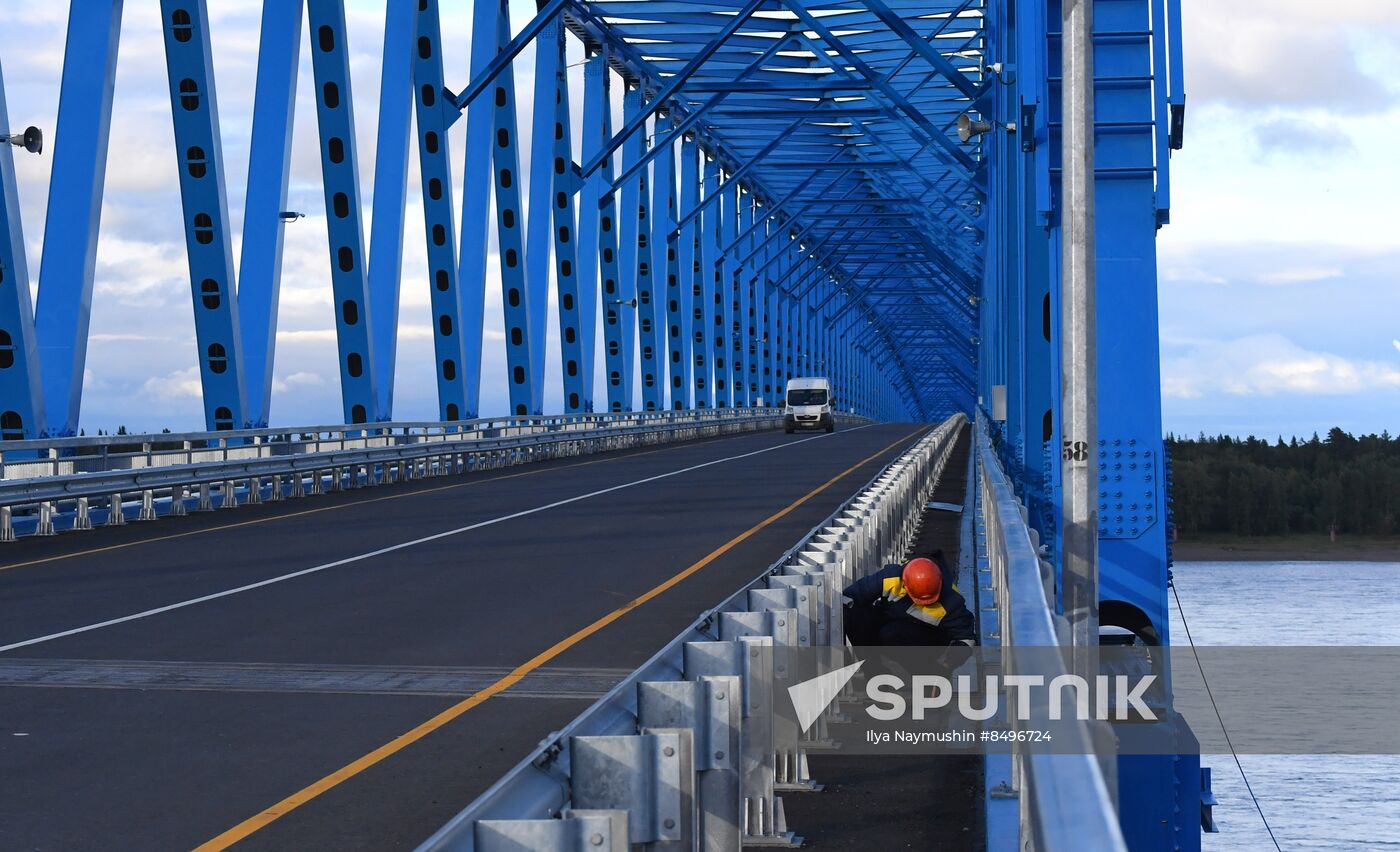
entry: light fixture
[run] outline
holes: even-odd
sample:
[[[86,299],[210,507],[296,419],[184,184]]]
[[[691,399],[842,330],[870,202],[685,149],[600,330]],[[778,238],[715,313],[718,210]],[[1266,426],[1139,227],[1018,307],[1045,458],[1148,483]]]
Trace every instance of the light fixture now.
[[[636,297],[628,300],[617,299],[609,300],[606,304],[613,305],[626,306],[636,308],[638,303]]]
[[[304,218],[305,214],[297,211],[283,211],[279,213],[279,218],[284,222],[292,222]]]
[[[21,147],[30,153],[37,154],[41,153],[43,148],[43,133],[38,127],[30,126],[21,133],[0,136],[0,142],[7,142],[17,147]]]
[[[975,136],[979,136],[989,132],[994,128],[990,122],[972,119],[970,114],[964,113],[957,118],[957,127],[959,139],[964,143],[968,142]]]

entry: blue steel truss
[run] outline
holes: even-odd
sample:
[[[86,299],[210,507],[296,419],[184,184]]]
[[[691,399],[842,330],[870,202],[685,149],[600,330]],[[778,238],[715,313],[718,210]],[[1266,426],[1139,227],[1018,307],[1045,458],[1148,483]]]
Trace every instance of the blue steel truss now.
[[[392,416],[408,149],[415,124],[425,218],[439,411],[449,421],[478,414],[485,287],[498,278],[504,307],[506,380],[512,412],[538,412],[543,406],[547,323],[552,301],[558,324],[564,408],[584,412],[593,406],[596,319],[602,319],[602,382],[609,410],[774,403],[788,376],[828,372],[848,403],[880,416],[930,418],[974,406],[980,393],[978,295],[987,260],[998,146],[958,140],[954,119],[1004,101],[987,67],[1003,2],[646,1],[553,0],[517,30],[503,0],[473,0],[472,76],[458,93],[444,85],[439,3],[386,4],[370,244],[362,221],[343,4],[337,0],[264,4],[240,281],[235,284],[207,14],[199,0],[161,0],[206,418],[210,429],[264,424],[269,418],[294,94],[304,11],[311,39],[344,416],[353,423]],[[13,289],[0,314],[6,429],[29,437],[77,430],[121,2],[87,4],[71,21],[49,214],[74,223],[80,251],[45,251],[36,312]],[[1161,63],[1172,87],[1168,98],[1153,104],[1157,159],[1181,141],[1180,63]],[[514,66],[535,45],[530,160],[521,155]],[[448,130],[462,116],[468,122],[460,231],[454,211]],[[13,281],[27,278],[14,193],[7,193],[4,268]],[[572,93],[566,60],[568,40],[580,41],[585,58],[582,91]],[[569,105],[583,103],[582,148],[576,151]],[[1052,10],[1017,2],[1042,29]],[[1156,218],[1166,221],[1166,175],[1161,173]],[[492,217],[499,251],[491,269],[487,246]],[[1036,209],[1045,215],[1048,184],[1040,175]],[[1166,27],[1150,31],[1153,51],[1164,51]],[[859,386],[876,374],[878,390]]]
[[[211,430],[266,424],[269,416],[293,108],[304,11],[310,37],[345,422],[383,421],[392,415],[408,154],[416,126],[428,256],[429,292],[440,417],[447,421],[477,417],[482,383],[505,382],[512,415],[542,411],[551,302],[557,323],[565,411],[774,405],[791,376],[829,375],[838,407],[879,418],[929,421],[980,408],[995,424],[997,447],[1053,557],[1059,552],[1060,0],[546,0],[513,27],[507,0],[472,0],[470,80],[444,80],[444,44],[440,0],[386,3],[370,248],[365,247],[343,0],[270,0],[264,4],[239,283],[235,280],[205,0],[160,0],[206,419]],[[1178,0],[1094,0],[1096,73],[1101,620],[1167,643],[1167,522],[1156,317],[1155,232],[1170,220],[1170,154],[1182,145],[1185,116]],[[69,20],[37,303],[32,305],[13,164],[14,148],[0,143],[0,439],[75,434],[79,421],[122,0],[75,3]],[[1124,828],[1134,849],[1193,848],[1191,784],[1170,761],[1139,760],[1119,768]],[[482,376],[486,287],[502,292],[505,375]],[[459,227],[448,133],[458,120],[466,121]],[[533,91],[519,92],[514,70],[533,55]],[[13,128],[0,81],[0,135]],[[962,139],[963,115],[991,129]],[[576,144],[571,107],[582,113]]]

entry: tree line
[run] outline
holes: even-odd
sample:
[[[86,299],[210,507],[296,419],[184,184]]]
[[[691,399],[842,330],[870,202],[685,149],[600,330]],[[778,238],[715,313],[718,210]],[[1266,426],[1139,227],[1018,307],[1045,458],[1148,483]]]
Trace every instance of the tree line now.
[[[1252,437],[1243,439],[1227,436],[1184,438],[1169,435],[1166,441],[1172,457],[1175,524],[1180,534],[1219,533],[1256,537],[1297,533],[1391,535],[1400,530],[1400,438],[1388,434],[1355,436],[1335,427],[1323,438],[1314,434],[1311,439],[1271,442]]]

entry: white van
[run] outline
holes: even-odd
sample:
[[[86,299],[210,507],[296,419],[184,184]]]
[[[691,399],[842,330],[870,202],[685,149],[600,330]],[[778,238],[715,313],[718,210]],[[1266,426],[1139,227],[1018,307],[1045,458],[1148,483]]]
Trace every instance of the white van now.
[[[824,377],[794,377],[787,382],[784,413],[785,432],[790,435],[797,429],[825,429],[828,433],[833,432],[835,428],[829,379]]]

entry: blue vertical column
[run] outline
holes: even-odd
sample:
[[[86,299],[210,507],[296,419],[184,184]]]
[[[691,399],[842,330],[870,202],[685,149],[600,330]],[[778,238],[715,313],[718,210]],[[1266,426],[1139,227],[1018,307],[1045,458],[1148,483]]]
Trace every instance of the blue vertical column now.
[[[700,149],[693,134],[687,133],[680,146],[680,204],[676,216],[683,210],[689,220],[676,239],[679,273],[675,288],[680,301],[675,311],[680,320],[679,336],[676,340],[680,351],[680,364],[672,367],[679,367],[680,377],[679,389],[672,380],[672,396],[679,396],[682,409],[690,408],[690,390],[696,370],[693,363],[695,354],[698,350],[703,363],[704,347],[697,349],[694,340],[694,330],[704,326],[694,314],[700,301],[700,215],[691,215],[700,205]]]
[[[667,361],[666,373],[669,390],[670,408],[677,410],[687,408],[688,392],[688,365],[687,361],[684,313],[685,290],[682,285],[682,256],[684,237],[676,229],[679,218],[676,178],[676,156],[674,143],[667,141],[653,168],[659,171],[655,180],[657,192],[664,193],[664,206],[657,204],[655,225],[660,229],[657,233],[658,249],[665,252],[665,318]]]
[[[696,294],[692,319],[694,360],[695,403],[698,408],[715,407],[718,403],[715,386],[717,374],[716,358],[721,356],[717,318],[723,314],[717,299],[720,220],[722,215],[718,194],[719,174],[718,160],[704,151],[703,160],[702,190],[707,207],[701,214],[697,233],[695,281]]]
[[[643,409],[650,412],[663,408],[664,370],[658,324],[658,306],[662,299],[664,289],[657,283],[664,267],[665,230],[663,224],[666,199],[662,192],[663,181],[661,169],[662,158],[658,157],[653,164],[655,175],[649,186],[645,179],[645,168],[639,174],[637,220],[638,230],[636,272],[637,302],[636,310],[639,333],[639,367],[642,385]],[[636,143],[644,154],[646,139],[638,139]],[[642,137],[645,131],[643,125],[634,136]],[[624,111],[625,121],[631,121],[630,116]],[[641,99],[635,102],[641,108]]]
[[[778,404],[785,389],[788,370],[786,363],[786,349],[790,332],[788,324],[788,299],[785,292],[779,288],[775,288],[772,303],[772,324],[775,330],[775,336],[773,344],[773,403]],[[778,261],[777,268],[780,276],[786,265],[785,258]]]
[[[715,200],[706,213],[705,241],[708,246],[705,273],[707,277],[707,300],[710,305],[708,323],[711,353],[711,398],[715,407],[726,407],[730,405],[727,377],[728,352],[725,343],[727,338],[728,298],[725,284],[723,248],[730,238],[732,215],[721,185],[718,157],[710,157],[705,166],[706,198],[714,196]]]
[[[391,420],[395,372],[410,138],[410,118],[413,112],[415,59],[422,59],[423,48],[431,46],[417,36],[418,13],[413,3],[389,3],[386,8],[371,223],[368,274],[370,332],[374,345],[376,392],[376,420]]]
[[[532,346],[544,346],[544,341],[531,339],[533,316],[526,264],[524,237],[525,227],[520,178],[516,101],[513,66],[507,63],[483,95],[491,98],[493,121],[492,156],[505,337],[508,391],[511,413],[518,416],[541,413],[542,407],[542,384],[534,380]],[[507,0],[500,0],[495,9],[498,53],[510,42],[509,10]]]
[[[753,377],[753,396],[763,400],[764,407],[773,405],[773,312],[771,308],[771,287],[767,273],[767,262],[771,248],[769,244],[770,229],[773,221],[761,206],[756,215],[763,217],[757,230],[757,240],[763,247],[752,261],[756,268],[753,278],[753,332],[756,343],[752,373]]]
[[[376,405],[375,365],[370,318],[356,150],[356,131],[353,114],[343,0],[308,0],[308,4],[321,151],[322,167],[345,423],[368,423]]]
[[[467,386],[463,419],[478,417],[484,323],[484,304],[487,273],[492,171],[493,106],[491,97],[484,93],[472,101],[466,109],[467,129],[465,142],[462,213],[459,259],[459,296],[464,358],[462,372]],[[497,16],[500,0],[473,0],[470,70],[473,80],[483,73],[497,54],[499,35]]]
[[[719,214],[719,232],[720,254],[716,268],[717,337],[716,341],[715,378],[717,404],[727,408],[738,404],[734,387],[732,364],[734,359],[733,332],[735,316],[734,301],[734,248],[732,244],[737,234],[737,190],[724,182],[721,175],[721,183],[717,191],[720,196],[716,203]]]
[[[433,322],[434,356],[440,418],[452,422],[470,417],[469,401],[479,377],[466,371],[466,329],[462,322],[460,274],[453,236],[455,229],[448,134],[447,105],[442,96],[443,86],[442,43],[438,0],[426,0],[418,6],[412,78],[429,274],[429,296]],[[479,338],[471,344],[480,349]],[[379,259],[377,248],[373,257]]]
[[[650,201],[647,169],[643,168],[633,177],[623,181],[620,190],[620,220],[619,243],[621,272],[619,297],[623,306],[619,311],[621,327],[620,338],[625,367],[624,373],[628,391],[628,410],[632,407],[634,376],[639,370],[638,327],[642,313],[638,310],[641,275],[650,275]],[[648,142],[645,133],[640,130],[624,142],[622,148],[622,163],[625,175],[646,155]],[[628,81],[623,96],[623,120],[641,112],[646,94],[637,81]]]
[[[598,320],[599,278],[599,205],[606,187],[604,181],[605,169],[600,168],[584,180],[579,192],[577,238],[576,242],[580,247],[576,263],[580,308],[580,323],[584,341],[582,355],[583,383],[589,400],[595,393],[596,325]],[[598,93],[602,90],[606,68],[605,56],[584,46],[585,57],[583,70],[581,158],[586,159],[603,143],[603,115],[606,103]],[[608,330],[605,325],[603,346],[609,347]],[[611,401],[611,385],[605,378],[606,393]],[[614,277],[614,290],[618,282]]]
[[[734,380],[737,406],[750,407],[753,403],[753,396],[749,373],[749,368],[754,331],[752,317],[751,287],[750,280],[751,268],[744,262],[752,248],[753,238],[751,234],[754,217],[753,197],[740,185],[735,192],[739,211],[738,230],[740,234],[751,233],[741,240],[734,250],[738,260],[735,267],[734,284],[736,294],[734,304],[735,315]]]
[[[112,100],[123,0],[98,0],[70,9],[60,93],[35,322],[48,434],[54,436],[73,436],[78,430],[87,346],[95,260],[107,160]]]
[[[551,68],[554,97],[549,107],[553,120],[548,132],[551,139],[550,182],[552,192],[536,215],[543,215],[545,209],[552,209],[557,305],[561,347],[561,366],[565,410],[569,413],[591,412],[593,408],[593,387],[584,377],[584,352],[592,349],[594,341],[591,327],[583,326],[577,265],[576,213],[574,208],[575,180],[572,169],[573,160],[569,89],[565,65],[565,32],[562,26],[556,26],[552,40],[541,37],[537,44],[537,51],[553,53],[555,58]],[[543,148],[545,141],[537,137],[535,144]],[[545,81],[537,80],[537,86],[545,87]]]
[[[285,223],[280,216],[286,205],[304,3],[264,3],[262,15],[254,103],[237,296],[246,405],[246,418],[252,427],[266,427],[269,418],[280,291]]]
[[[27,439],[39,437],[45,433],[45,425],[37,344],[26,254],[16,183],[14,177],[13,146],[0,143],[0,410],[0,440]],[[3,73],[0,73],[0,136],[11,133],[4,89]]]
[[[710,408],[710,382],[708,378],[709,348],[707,315],[709,286],[713,276],[708,265],[710,242],[706,229],[713,227],[713,212],[712,205],[694,218],[688,226],[692,238],[686,243],[690,246],[690,263],[685,266],[690,296],[690,309],[687,316],[689,333],[687,338],[691,356],[689,363],[693,390],[693,403],[696,408]],[[683,146],[688,170],[682,169],[692,187],[691,196],[698,206],[701,188],[700,154],[693,138],[689,137]]]
[[[627,314],[634,309],[621,298],[622,272],[619,267],[619,222],[617,196],[610,189],[613,176],[613,160],[609,155],[594,176],[599,182],[597,191],[603,193],[591,209],[585,204],[584,216],[596,215],[596,256],[599,266],[603,304],[606,381],[609,411],[631,410],[631,370],[624,341]],[[590,144],[605,146],[611,137],[609,76],[605,54],[599,53],[588,58],[585,73],[584,152],[588,152]]]
[[[558,94],[556,76],[563,63],[556,46],[560,41],[563,30],[560,16],[554,16],[544,24],[536,38],[530,161],[530,179],[526,220],[526,246],[528,303],[530,307],[529,337],[533,344],[531,351],[531,380],[536,387],[543,388],[548,316],[550,265],[553,244],[553,165],[555,157],[555,105]]]
[[[228,223],[221,140],[210,47],[207,9],[203,0],[161,0],[161,12],[182,203],[206,425],[209,430],[240,428],[247,425],[235,283]]]

